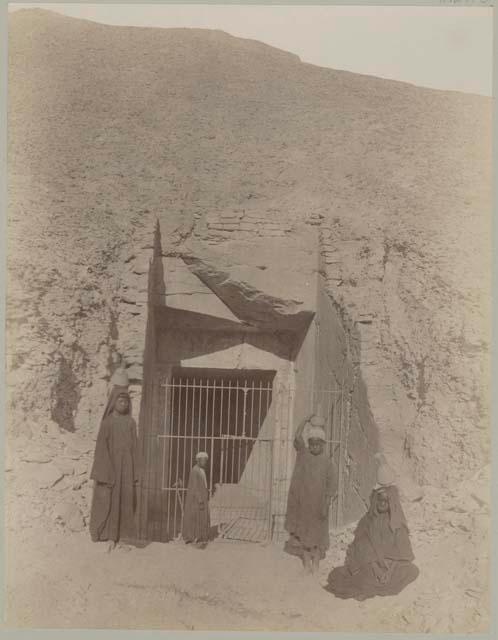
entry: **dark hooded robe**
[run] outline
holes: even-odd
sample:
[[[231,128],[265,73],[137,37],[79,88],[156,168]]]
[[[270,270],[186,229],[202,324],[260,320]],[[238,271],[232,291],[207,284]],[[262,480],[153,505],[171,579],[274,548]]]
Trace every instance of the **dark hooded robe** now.
[[[301,557],[303,551],[318,548],[322,559],[330,545],[329,528],[329,510],[331,497],[337,492],[335,468],[332,461],[325,451],[318,455],[313,455],[306,446],[303,437],[297,437],[294,442],[297,453],[295,465],[290,484],[287,505],[285,528],[291,537],[285,548],[287,552]]]
[[[90,533],[93,541],[117,541],[121,539],[136,539],[135,513],[136,505],[136,485],[138,479],[136,423],[131,415],[131,402],[128,414],[122,416],[112,412],[119,396],[125,395],[130,399],[126,387],[114,387],[111,391],[97,438],[93,465],[90,477],[95,481],[90,519]]]
[[[351,598],[362,600],[376,596],[396,595],[417,578],[419,573],[417,567],[412,564],[414,557],[409,537],[409,532],[401,506],[398,491],[394,485],[383,489],[376,490],[372,493],[369,510],[360,521],[354,535],[354,539],[346,553],[345,566],[333,569],[329,576],[326,590],[343,599]],[[381,492],[385,493],[390,507],[386,513],[379,513],[377,507],[377,500]]]
[[[193,467],[190,474],[184,512],[182,531],[182,537],[185,542],[207,542],[209,538],[210,526],[209,497],[209,493],[207,485],[205,471],[196,464]]]

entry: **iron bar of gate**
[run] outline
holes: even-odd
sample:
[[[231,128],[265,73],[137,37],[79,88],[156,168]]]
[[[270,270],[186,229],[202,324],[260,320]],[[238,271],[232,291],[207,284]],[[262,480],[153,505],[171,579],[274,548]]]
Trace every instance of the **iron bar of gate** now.
[[[198,391],[193,390],[195,396],[197,396],[198,404],[198,408],[197,415],[198,413],[197,427],[196,432],[197,430],[195,441],[192,441],[192,444],[196,443],[197,454],[201,449],[200,426],[201,419],[202,399],[202,377],[199,382],[199,386]],[[193,462],[194,455],[194,451],[191,451],[191,461]],[[194,404],[194,413],[193,420],[195,420],[195,401]]]
[[[245,436],[246,432],[246,423],[247,401],[247,395],[248,391],[247,386],[247,380],[244,381],[243,400],[243,417],[241,431],[241,435]],[[240,474],[241,460],[241,442],[239,442],[238,449],[238,469]],[[244,457],[246,457],[247,450],[245,446]]]
[[[176,427],[175,435],[178,436],[183,424],[186,430],[189,429],[188,433],[192,434],[193,429],[192,424],[194,412],[193,411],[193,404],[195,400],[192,387],[192,383],[187,379],[186,385],[184,388],[185,400],[183,420],[178,420]],[[177,477],[181,474],[182,483],[186,484],[185,469],[187,462],[187,451],[186,440],[182,441],[177,438],[175,443],[178,455],[175,471],[175,476]],[[176,499],[175,502],[175,533],[176,531],[176,517],[177,513],[176,508]],[[189,408],[191,413],[189,414]]]
[[[254,436],[254,425],[255,421],[254,416],[254,404],[256,392],[256,388],[253,380],[251,399],[251,408],[250,431],[250,435],[249,437],[253,438]],[[248,452],[246,448],[246,463],[247,465],[248,456]]]
[[[258,424],[261,425],[261,414],[262,406],[261,408],[262,396],[262,382],[260,379],[259,388],[259,405],[258,420]]]
[[[238,430],[239,414],[239,390],[237,387],[235,394],[235,410],[234,427],[233,431],[237,434]],[[230,477],[230,484],[233,484],[234,480],[234,469],[235,447],[235,443],[236,442],[232,441],[231,452]],[[228,429],[230,432],[230,425],[228,425]]]
[[[170,412],[168,417],[167,417],[169,425],[168,432],[170,434],[174,433],[175,426],[174,422],[178,413],[181,412],[181,393],[173,386],[172,402],[170,406]],[[164,446],[168,445],[168,486],[171,486],[172,478],[173,442],[168,443],[165,439]],[[168,538],[175,537],[176,534],[173,527],[173,535],[171,535],[171,522],[172,502],[171,493],[168,492],[167,497],[167,514],[168,522],[167,526],[168,534]],[[176,496],[172,499],[176,501]]]
[[[231,390],[232,392],[231,379],[229,382],[228,402],[228,406],[226,420],[226,429],[228,432],[231,418],[232,404],[232,395]],[[227,442],[225,440],[225,460],[224,458],[225,466],[225,470],[223,482],[226,483],[228,479],[227,474],[227,462],[229,458],[229,450]],[[225,435],[229,435],[227,432]]]
[[[214,418],[215,412],[214,414],[216,398],[215,393],[217,392],[213,388],[212,395],[212,410],[211,429],[210,434],[211,432],[211,446],[210,453],[211,457],[210,462],[210,491],[213,492],[214,483],[213,472],[213,448],[214,442],[213,438],[214,432]]]
[[[243,433],[240,435],[247,436],[248,426],[252,424],[252,416],[247,417],[247,414],[250,410],[248,404],[247,393],[249,393],[249,389],[248,391],[244,393],[244,412]],[[243,469],[245,470],[247,466],[248,458],[248,454],[249,446],[247,442],[242,441],[239,445],[239,453],[242,449],[243,455]],[[252,381],[251,397],[253,395],[254,389],[254,381]],[[240,454],[239,456],[239,469],[240,467]],[[247,387],[247,380],[246,385]]]
[[[186,473],[186,464],[188,463],[187,452],[187,442],[193,443],[194,433],[195,404],[196,395],[195,391],[197,387],[196,384],[196,379],[194,376],[193,383],[191,387],[191,396],[190,409],[191,413],[190,420],[190,433],[191,437],[190,441],[185,440],[183,448],[183,472]]]
[[[268,519],[268,525],[271,526],[271,517],[273,494],[273,484],[274,480],[273,475],[273,459],[274,453],[272,444],[269,448],[270,463],[269,478],[269,491],[268,510],[269,514]],[[267,382],[266,397],[266,407],[265,418],[268,418],[271,403],[272,403],[271,391],[273,386],[271,382]],[[274,402],[273,407],[275,418],[275,404]]]
[[[164,418],[164,435],[171,435],[174,433],[176,416],[181,409],[181,394],[173,384],[168,386],[170,386],[171,390],[171,400],[167,407],[168,413]],[[167,486],[171,486],[172,482],[173,464],[173,456],[177,454],[174,448],[174,443],[171,439],[170,441],[164,440],[163,445],[167,450]],[[168,492],[166,499],[167,529],[167,540],[174,538],[174,530],[172,531],[171,526],[173,506],[173,501],[177,499]],[[172,378],[173,383],[176,378]]]
[[[233,421],[233,427],[234,435],[236,436],[238,432],[239,422],[239,391],[237,388],[235,395],[235,415]],[[234,484],[234,473],[235,469],[234,466],[235,458],[236,440],[231,437],[231,452],[230,475],[230,484]],[[230,427],[232,425],[229,425],[229,430],[231,430]]]
[[[164,413],[163,428],[166,432],[167,424],[167,420],[170,414],[168,410],[168,403],[170,398],[169,389],[165,387],[164,392]],[[161,491],[157,499],[160,505],[160,538],[162,541],[163,533],[163,529],[164,515],[165,510],[163,507],[164,499]],[[166,460],[166,448],[167,442],[165,439],[163,443],[162,460],[162,485],[164,485],[164,480]],[[166,522],[167,525],[167,519]]]
[[[203,413],[202,414],[203,405],[205,405],[205,400],[203,392],[205,389],[204,382],[201,378],[201,386],[199,390],[199,405],[198,412],[197,437],[197,452],[201,450],[205,451],[206,448],[205,443],[206,443],[205,434],[206,433],[202,434],[201,424]],[[207,482],[207,468],[205,471]],[[191,456],[194,457],[192,452]]]
[[[181,392],[172,384],[172,389],[173,393],[172,402],[169,408],[169,416],[166,417],[168,421],[167,432],[165,429],[165,435],[170,435],[174,434],[175,428],[175,422],[179,413],[181,413],[182,407],[182,397]],[[169,443],[165,439],[164,444],[168,448],[167,465],[167,486],[171,486],[174,481],[172,477],[174,468],[173,465],[177,452],[174,446],[174,441],[171,439]],[[176,501],[176,496],[172,496],[169,492],[167,495],[167,513],[168,523],[167,527],[168,539],[175,537],[174,524],[172,516],[174,509],[174,504]],[[173,377],[173,382],[176,380]]]
[[[251,438],[253,436],[254,422],[254,403],[255,391],[254,382],[253,385],[251,396],[251,413],[250,430],[250,434]]]
[[[203,422],[204,442],[203,449],[209,456],[208,460],[210,461],[211,457],[208,444],[207,427],[208,423],[209,409],[209,394],[208,390],[204,386],[205,392],[204,407]],[[210,491],[210,487],[211,475],[209,469],[206,469],[206,475],[208,494],[209,495]],[[206,384],[207,386],[207,379]]]
[[[201,449],[207,453],[207,445],[206,426],[205,419],[206,403],[206,399],[205,395],[207,392],[204,385],[199,392],[201,396],[199,402],[200,402],[199,409],[199,439],[200,437],[199,446]],[[206,477],[209,471],[206,467]],[[202,411],[202,420],[201,417],[201,409]]]
[[[223,420],[224,398],[224,393],[220,392],[220,413],[219,432],[219,436],[222,437],[223,433]],[[220,486],[223,482],[223,478],[224,460],[225,450],[223,443],[221,443],[220,459],[219,480]],[[224,385],[224,381],[222,378],[221,384],[221,392],[223,389]]]
[[[202,416],[205,414],[201,413],[203,410],[203,406],[205,403],[204,394],[205,388],[203,384],[199,392],[199,409],[198,432],[198,446],[203,452],[205,449],[206,438],[205,433],[205,428],[204,431],[204,435],[202,434],[201,423]]]
[[[186,491],[188,487],[187,480],[185,476],[185,466],[187,462],[187,448],[183,442],[183,448],[180,448],[180,441],[178,435],[183,424],[187,430],[189,416],[188,411],[191,404],[191,398],[189,397],[190,387],[189,381],[187,378],[187,384],[180,387],[180,392],[183,388],[184,401],[183,408],[183,416],[179,415],[175,424],[175,438],[174,442],[176,451],[175,474],[175,483],[181,482],[182,486]],[[183,532],[178,533],[177,515],[178,517],[178,496],[176,492],[172,497],[175,505],[173,513],[173,532],[175,537],[179,537]]]
[[[188,378],[187,380],[187,384],[183,391],[184,397],[184,409],[183,414],[185,427],[187,426],[188,418],[188,410],[189,400],[188,395],[189,391]],[[180,450],[179,441],[176,439],[175,446],[175,466],[174,468],[176,480],[174,481],[178,482],[178,476],[180,456]],[[173,518],[173,534],[175,538],[177,535],[176,522],[177,508],[177,500],[175,495],[174,501]],[[181,419],[181,414],[176,418],[175,429],[175,435],[178,435],[180,429]],[[185,447],[183,447],[182,458],[182,472],[185,468]],[[184,482],[184,476],[182,473],[182,482]]]

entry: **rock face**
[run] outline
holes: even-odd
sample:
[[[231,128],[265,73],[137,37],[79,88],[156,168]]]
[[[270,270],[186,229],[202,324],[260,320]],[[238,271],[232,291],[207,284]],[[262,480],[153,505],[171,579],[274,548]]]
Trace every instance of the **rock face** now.
[[[150,263],[158,224],[164,256],[182,256],[232,311],[252,309],[254,323],[299,323],[309,310],[305,285],[307,274],[293,270],[292,252],[310,251],[332,300],[362,337],[358,357],[382,446],[397,469],[408,468],[415,482],[446,488],[474,474],[488,455],[488,367],[490,267],[491,100],[479,97],[439,91],[302,64],[296,56],[216,31],[110,27],[30,9],[9,16],[8,278],[9,434],[26,438],[65,440],[72,431],[85,450],[63,450],[68,463],[45,472],[47,486],[60,473],[70,492],[77,486],[83,511],[88,489],[72,474],[64,475],[73,463],[88,462],[103,407],[113,359],[123,355],[131,375],[135,412],[140,404]],[[49,465],[37,450],[25,465]],[[295,237],[307,238],[299,249]]]
[[[206,247],[206,242],[199,241],[187,244],[183,250],[183,258],[193,273],[211,289],[237,316],[245,318],[247,322],[264,329],[301,331],[308,324],[315,309],[316,285],[315,278],[318,262],[318,244],[316,234],[304,225],[296,226],[277,240],[273,237],[259,236],[257,226],[249,233],[241,233],[237,229],[231,242],[219,241],[216,248]]]

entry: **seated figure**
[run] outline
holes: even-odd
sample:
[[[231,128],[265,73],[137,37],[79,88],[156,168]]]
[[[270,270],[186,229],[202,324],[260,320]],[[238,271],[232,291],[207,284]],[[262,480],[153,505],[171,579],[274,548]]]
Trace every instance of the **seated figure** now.
[[[395,595],[399,593],[418,577],[419,571],[412,562],[414,558],[406,522],[401,506],[398,491],[395,485],[379,487],[372,492],[369,510],[360,521],[356,529],[353,540],[346,553],[345,566],[333,569],[329,575],[326,590],[343,599],[353,598],[360,601],[371,597]]]

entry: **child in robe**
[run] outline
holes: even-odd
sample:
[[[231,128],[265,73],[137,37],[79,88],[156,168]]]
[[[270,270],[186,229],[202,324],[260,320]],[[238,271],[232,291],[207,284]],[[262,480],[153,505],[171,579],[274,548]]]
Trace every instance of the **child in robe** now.
[[[90,521],[90,532],[93,541],[108,541],[108,551],[113,550],[118,541],[126,539],[131,540],[136,539],[135,513],[136,505],[136,486],[138,482],[137,443],[136,423],[131,415],[131,402],[126,386],[115,386],[111,391],[97,438],[93,465],[90,478],[94,480],[94,488]]]
[[[188,485],[182,529],[182,536],[185,543],[194,543],[200,548],[206,548],[209,539],[210,527],[209,494],[205,470],[209,455],[205,452],[199,452],[196,456],[196,462],[191,471]]]
[[[329,530],[329,512],[331,499],[335,496],[337,489],[335,466],[325,451],[326,436],[324,430],[325,421],[321,417],[312,414],[303,420],[296,431],[294,443],[297,453],[296,462],[289,489],[285,527],[291,537],[295,554],[302,558],[306,574],[317,573],[320,562],[330,545]],[[302,433],[308,425],[308,445],[307,447]]]

